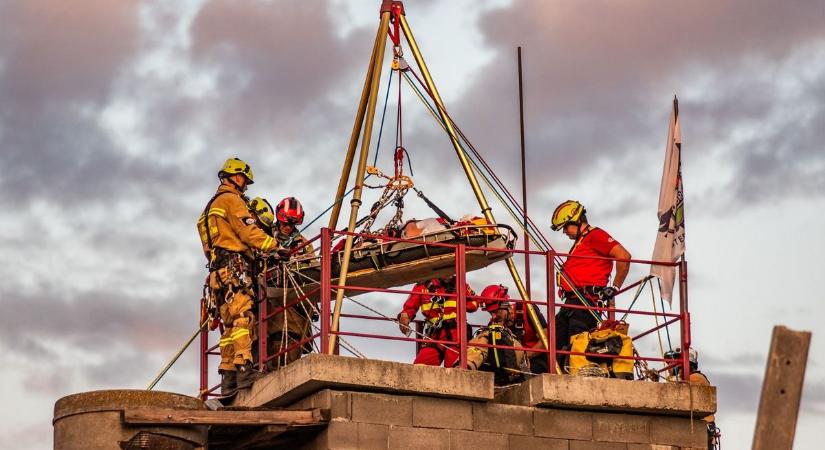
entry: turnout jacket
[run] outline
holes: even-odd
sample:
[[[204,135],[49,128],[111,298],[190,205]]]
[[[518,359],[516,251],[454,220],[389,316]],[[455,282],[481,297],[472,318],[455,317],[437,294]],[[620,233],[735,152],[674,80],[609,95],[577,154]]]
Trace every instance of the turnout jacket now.
[[[404,305],[402,311],[408,315],[411,319],[415,318],[417,312],[420,308],[427,321],[434,324],[440,320],[455,320],[457,316],[457,297],[444,297],[443,294],[447,294],[456,293],[452,288],[449,292],[437,279],[433,279],[425,283],[416,284],[412,290],[414,293],[409,296]],[[466,312],[475,312],[478,308],[478,301],[474,299],[467,299]],[[466,295],[471,296],[476,295],[467,283],[467,288]]]
[[[203,247],[204,255],[211,260],[210,251],[216,248],[241,253],[248,257],[253,257],[251,249],[256,249],[266,253],[278,249],[276,241],[259,227],[256,220],[252,215],[241,193],[233,185],[221,184],[207,208],[201,215],[198,222],[198,228]],[[209,227],[209,236],[206,229],[207,222]]]

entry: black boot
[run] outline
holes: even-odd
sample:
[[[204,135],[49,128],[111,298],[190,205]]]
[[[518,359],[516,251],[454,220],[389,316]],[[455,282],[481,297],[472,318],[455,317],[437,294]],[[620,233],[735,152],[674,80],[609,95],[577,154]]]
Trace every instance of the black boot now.
[[[251,362],[248,362],[244,365],[236,365],[237,369],[237,390],[244,389],[251,387],[254,382],[264,375],[260,372],[255,370]]]
[[[221,380],[221,396],[225,396],[224,397],[233,395],[237,389],[237,371],[220,370]]]

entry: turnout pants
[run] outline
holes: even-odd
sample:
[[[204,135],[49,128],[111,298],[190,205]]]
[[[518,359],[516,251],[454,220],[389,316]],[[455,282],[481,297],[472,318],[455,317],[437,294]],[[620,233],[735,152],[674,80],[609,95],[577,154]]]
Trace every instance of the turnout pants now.
[[[444,344],[426,343],[421,349],[417,355],[413,363],[415,364],[439,366],[443,363],[445,367],[453,367],[459,357],[459,350],[457,345],[453,344]],[[429,335],[429,338],[436,340],[453,341],[458,341],[457,329],[454,322],[452,325],[446,324],[440,329]]]
[[[561,308],[555,317],[556,331],[556,350],[570,350],[571,346],[570,337],[579,333],[593,329],[597,324],[597,320],[593,314],[598,312],[578,309]],[[582,305],[581,301],[572,293],[565,293],[565,304],[572,305]],[[557,360],[560,368],[564,368],[567,355],[558,355]],[[597,304],[597,300],[589,298],[586,299],[592,304]]]
[[[224,326],[224,330],[219,342],[221,361],[218,367],[219,371],[236,371],[236,365],[242,365],[253,362],[252,349],[252,343],[254,339],[254,329],[255,317],[252,309],[254,305],[254,294],[249,286],[244,285],[228,268],[224,267],[210,273],[209,286],[218,301],[220,319]]]

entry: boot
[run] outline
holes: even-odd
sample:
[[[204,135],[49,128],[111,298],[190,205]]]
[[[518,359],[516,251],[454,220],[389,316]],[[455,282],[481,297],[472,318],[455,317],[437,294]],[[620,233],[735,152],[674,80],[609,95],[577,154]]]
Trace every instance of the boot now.
[[[244,389],[251,387],[254,382],[262,377],[264,375],[261,372],[255,371],[251,362],[247,362],[246,364],[242,365],[236,365],[237,369],[237,390]]]
[[[222,370],[220,371],[221,379],[221,396],[225,396],[224,397],[233,395],[237,389],[237,371]]]

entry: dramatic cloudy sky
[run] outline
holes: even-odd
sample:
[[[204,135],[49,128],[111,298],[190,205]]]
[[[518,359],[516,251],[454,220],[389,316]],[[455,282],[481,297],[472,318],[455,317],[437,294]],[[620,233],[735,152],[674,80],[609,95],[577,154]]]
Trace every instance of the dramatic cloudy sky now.
[[[60,396],[93,388],[143,388],[194,330],[204,269],[194,226],[198,213],[216,186],[215,172],[226,157],[238,155],[252,163],[258,181],[251,193],[268,197],[299,196],[312,217],[331,202],[377,23],[378,1],[295,2],[254,0],[118,1],[0,0],[0,270],[1,274],[0,348],[10,357],[1,374],[0,449],[50,449],[52,405]],[[719,419],[727,448],[749,447],[772,325],[814,331],[795,448],[815,448],[825,411],[825,342],[816,325],[825,312],[821,287],[825,194],[825,11],[820,1],[746,0],[673,2],[588,0],[411,2],[406,5],[409,19],[451,114],[507,183],[515,187],[519,179],[515,47],[524,46],[530,215],[544,225],[556,204],[571,197],[586,203],[592,222],[607,229],[637,257],[650,257],[657,223],[655,213],[668,118],[674,93],[680,98],[693,335],[704,370],[719,388]],[[454,216],[478,212],[448,142],[407,89],[405,135],[418,185]],[[192,347],[158,387],[193,395],[197,390],[197,353]],[[355,342],[369,356],[411,360],[411,346]],[[498,268],[470,276],[476,287],[506,279]],[[389,170],[392,131],[385,132],[378,165]],[[383,312],[395,314],[401,298],[371,299]],[[423,218],[429,213],[415,200],[408,214]],[[659,351],[654,338],[639,345],[649,355]],[[553,245],[564,251],[570,242],[552,235]],[[639,305],[651,308],[646,292]],[[507,223],[499,204],[493,210]]]

